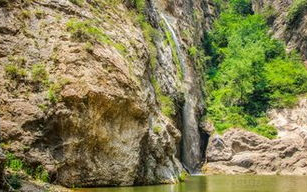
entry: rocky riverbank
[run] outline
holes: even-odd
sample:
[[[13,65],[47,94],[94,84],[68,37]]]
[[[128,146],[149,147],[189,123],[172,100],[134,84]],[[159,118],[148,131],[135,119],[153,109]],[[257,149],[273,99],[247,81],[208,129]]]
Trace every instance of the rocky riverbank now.
[[[297,106],[291,109],[272,110],[269,114],[271,120],[270,123],[271,124],[278,128],[278,138],[271,140],[251,132],[245,131],[241,129],[233,129],[228,131],[221,136],[217,135],[213,135],[210,139],[207,150],[207,162],[203,167],[203,172],[207,174],[252,174],[269,175],[273,174],[290,175],[307,175],[307,113],[307,99],[302,99]]]

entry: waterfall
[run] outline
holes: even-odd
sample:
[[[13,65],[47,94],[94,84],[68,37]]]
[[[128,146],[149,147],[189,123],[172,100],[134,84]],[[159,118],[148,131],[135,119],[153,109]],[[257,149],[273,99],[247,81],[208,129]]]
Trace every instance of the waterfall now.
[[[182,162],[185,168],[191,173],[197,173],[197,170],[202,160],[203,155],[204,151],[201,150],[201,138],[200,133],[198,127],[198,122],[196,118],[196,114],[195,111],[197,103],[197,96],[193,95],[193,83],[194,85],[193,77],[191,74],[191,70],[186,64],[183,54],[181,53],[180,44],[176,34],[168,20],[162,13],[161,17],[164,21],[167,27],[171,34],[176,46],[178,56],[183,73],[184,77],[184,95],[185,101],[182,113],[183,130],[182,131]]]

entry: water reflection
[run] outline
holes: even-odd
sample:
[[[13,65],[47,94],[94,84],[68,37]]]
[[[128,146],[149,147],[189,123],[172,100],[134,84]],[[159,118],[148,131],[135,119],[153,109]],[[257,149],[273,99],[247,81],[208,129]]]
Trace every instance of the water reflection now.
[[[174,185],[143,186],[131,187],[104,188],[80,189],[75,191],[82,192],[307,192],[307,176],[225,176],[221,175],[219,176],[197,176],[189,177],[185,183]]]

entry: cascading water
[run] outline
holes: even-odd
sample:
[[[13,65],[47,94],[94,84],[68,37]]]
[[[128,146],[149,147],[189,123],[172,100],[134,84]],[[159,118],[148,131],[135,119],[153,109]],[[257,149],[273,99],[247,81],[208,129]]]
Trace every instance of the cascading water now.
[[[164,21],[168,29],[171,33],[173,39],[175,43],[177,53],[183,73],[184,79],[183,86],[184,84],[184,95],[185,101],[182,113],[183,123],[183,128],[182,135],[183,139],[182,146],[182,162],[186,169],[191,173],[197,173],[197,169],[201,162],[203,157],[201,147],[201,139],[195,112],[196,107],[197,103],[197,97],[193,93],[192,86],[193,88],[193,81],[191,71],[187,65],[184,58],[180,48],[180,43],[177,38],[176,34],[168,20],[167,17],[162,14],[161,13],[161,17]]]

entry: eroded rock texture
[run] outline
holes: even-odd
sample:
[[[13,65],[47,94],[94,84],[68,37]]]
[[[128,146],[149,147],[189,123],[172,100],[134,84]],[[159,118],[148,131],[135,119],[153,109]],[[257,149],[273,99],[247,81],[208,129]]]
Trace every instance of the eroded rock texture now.
[[[1,190],[4,186],[4,171],[5,161],[5,157],[3,153],[1,147],[0,150],[0,188]]]
[[[289,22],[287,18],[288,13],[290,8],[294,1],[292,0],[287,0],[283,1],[277,0],[253,0],[253,9],[257,12],[264,13],[262,14],[266,15],[271,26],[270,26],[275,37],[284,40],[289,50],[297,49],[301,53],[305,60],[307,60],[307,8],[303,9],[293,21]]]
[[[223,173],[230,174],[243,174],[247,173],[256,174],[271,174],[294,175],[307,175],[307,130],[306,123],[307,117],[306,110],[307,104],[306,99],[302,99],[297,106],[291,109],[273,110],[269,113],[271,119],[270,123],[278,128],[278,138],[271,140],[250,132],[238,129],[233,129],[228,131],[222,136],[215,135],[210,138],[209,145],[207,152],[207,159],[208,163],[203,167],[203,171],[209,174]]]
[[[149,21],[159,34],[154,37],[154,44],[157,48],[157,62],[155,67],[150,66],[150,48],[136,14],[136,9],[131,6],[129,2],[92,0],[86,1],[81,5],[74,4],[67,0],[20,1],[16,0],[0,5],[0,101],[1,135],[5,150],[13,153],[28,165],[34,168],[41,165],[49,172],[52,182],[68,186],[93,186],[174,183],[183,169],[179,159],[181,132],[181,113],[183,102],[183,87],[187,84],[178,78],[179,72],[175,62],[174,48],[166,40],[166,30],[160,25],[162,12],[167,16],[179,40],[183,55],[187,63],[186,70],[190,71],[193,87],[193,100],[195,104],[192,110],[195,119],[200,119],[202,109],[201,98],[200,78],[193,61],[186,55],[188,47],[197,46],[204,30],[210,25],[214,11],[208,1],[147,1],[146,12]],[[162,94],[172,99],[175,105],[175,113],[170,118],[163,114],[152,79],[158,83]],[[44,65],[48,74],[44,81],[35,81],[34,66]],[[16,66],[24,70],[11,73],[8,67]],[[206,20],[201,19],[206,15]]]

